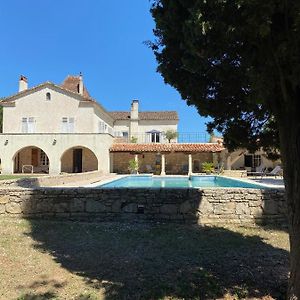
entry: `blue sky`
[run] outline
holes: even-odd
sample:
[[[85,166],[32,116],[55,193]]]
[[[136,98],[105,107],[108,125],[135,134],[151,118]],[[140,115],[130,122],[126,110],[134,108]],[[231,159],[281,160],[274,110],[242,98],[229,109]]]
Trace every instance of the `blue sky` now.
[[[141,110],[177,110],[180,116],[179,131],[184,132],[206,132],[205,124],[207,120],[199,116],[195,108],[187,106],[178,93],[171,87],[164,84],[163,79],[156,71],[156,62],[152,51],[142,43],[147,40],[153,40],[153,33],[154,23],[149,11],[150,5],[149,0],[133,0],[129,1],[117,0],[106,1],[102,0],[65,0],[61,1],[45,0],[31,0],[26,1],[12,0],[0,3],[0,96],[7,96],[17,91],[19,74],[23,74],[28,77],[30,87],[48,80],[60,84],[68,74],[77,74],[83,72],[85,83],[91,95],[109,110],[129,110],[131,99],[139,99]]]

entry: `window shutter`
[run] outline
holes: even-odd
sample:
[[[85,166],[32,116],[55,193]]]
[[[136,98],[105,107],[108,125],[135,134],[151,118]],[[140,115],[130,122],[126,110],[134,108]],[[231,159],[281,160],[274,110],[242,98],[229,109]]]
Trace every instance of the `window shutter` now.
[[[67,133],[68,131],[68,118],[67,117],[63,117],[62,120],[62,133]]]
[[[105,131],[105,123],[102,121],[100,121],[99,124],[99,133],[104,133]]]
[[[28,132],[27,119],[28,118],[24,117],[22,119],[22,133],[27,133]]]
[[[35,131],[35,119],[33,117],[29,117],[28,120],[28,133],[34,133]]]
[[[72,117],[70,118],[69,119],[69,131],[70,133],[74,133],[75,125],[74,127],[75,121],[76,120]]]

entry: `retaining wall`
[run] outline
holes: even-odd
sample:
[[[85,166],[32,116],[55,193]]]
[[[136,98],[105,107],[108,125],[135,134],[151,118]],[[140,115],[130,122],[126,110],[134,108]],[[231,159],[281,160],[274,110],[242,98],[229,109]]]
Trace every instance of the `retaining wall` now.
[[[0,216],[41,217],[80,219],[99,221],[128,219],[133,220],[138,219],[189,222],[203,224],[232,223],[245,224],[285,222],[285,209],[284,190],[268,189],[264,190],[248,189],[206,189],[202,190],[192,189],[128,189],[124,188],[116,189],[72,188],[48,188],[26,189],[9,187],[0,189]]]

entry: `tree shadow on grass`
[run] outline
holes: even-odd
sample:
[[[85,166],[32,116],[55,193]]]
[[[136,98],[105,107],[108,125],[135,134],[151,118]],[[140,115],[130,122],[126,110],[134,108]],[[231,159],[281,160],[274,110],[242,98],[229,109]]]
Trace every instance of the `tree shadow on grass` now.
[[[30,219],[31,231],[30,236],[37,242],[36,247],[41,251],[50,252],[58,263],[64,268],[83,277],[88,285],[96,289],[105,288],[105,299],[161,299],[168,297],[191,299],[209,299],[222,298],[227,292],[240,298],[271,296],[277,299],[285,298],[288,270],[288,252],[265,243],[263,239],[258,236],[249,236],[220,227],[206,227],[170,224],[120,223],[90,223],[49,221]]]

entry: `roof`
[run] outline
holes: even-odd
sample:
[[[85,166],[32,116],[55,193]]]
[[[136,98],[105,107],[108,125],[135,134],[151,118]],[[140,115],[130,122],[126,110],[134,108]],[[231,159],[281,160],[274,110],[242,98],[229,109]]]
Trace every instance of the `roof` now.
[[[146,111],[144,112],[139,112],[139,119],[142,120],[179,120],[178,115],[176,111]],[[126,120],[130,119],[130,112],[122,111],[114,111],[108,113],[116,120]]]
[[[114,143],[110,149],[110,152],[183,152],[188,153],[211,152],[220,152],[225,149],[223,145],[219,143],[167,143],[163,144],[159,143],[138,144],[132,143]]]
[[[61,87],[74,93],[78,93],[79,91],[80,75],[78,76],[72,76],[68,75],[65,79],[61,85]],[[93,101],[88,91],[85,86],[84,84],[83,86],[83,97]]]

